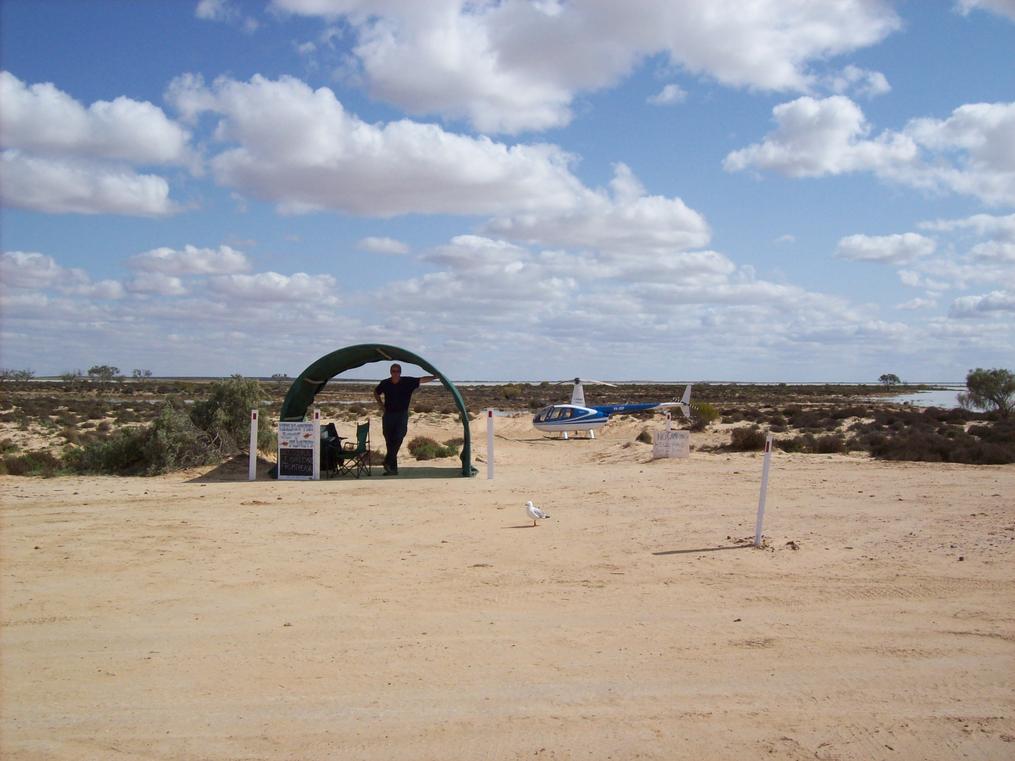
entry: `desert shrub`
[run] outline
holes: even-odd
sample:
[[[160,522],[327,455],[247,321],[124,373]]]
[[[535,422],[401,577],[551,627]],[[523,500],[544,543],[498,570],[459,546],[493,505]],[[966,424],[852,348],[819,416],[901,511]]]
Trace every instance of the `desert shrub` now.
[[[49,477],[58,473],[61,468],[61,461],[48,451],[33,451],[18,455],[7,455],[3,457],[2,463],[3,471],[9,475],[22,476],[42,476]]]
[[[814,447],[813,451],[824,454],[839,453],[845,451],[846,443],[844,437],[840,434],[829,434],[814,438]]]
[[[465,441],[463,437],[456,437],[449,439],[445,440],[444,445],[447,447],[458,448],[464,445]]]
[[[712,404],[705,402],[696,402],[691,404],[691,420],[692,418],[691,430],[698,432],[705,430],[709,425],[720,417],[718,409]]]
[[[455,449],[440,444],[431,438],[422,436],[418,436],[409,441],[408,448],[411,454],[418,460],[427,460],[451,456],[457,454]]]
[[[430,403],[421,401],[414,403],[413,408],[413,412],[419,414],[433,413],[435,407]]]
[[[774,442],[778,449],[789,453],[808,452],[814,451],[814,437],[810,433],[797,436],[779,439]]]
[[[233,452],[246,448],[249,437],[251,410],[260,408],[263,394],[259,382],[236,375],[226,380],[212,383],[209,398],[194,403],[189,416],[197,427],[211,436],[213,447],[223,452]],[[269,426],[261,425],[258,429],[258,449],[267,451],[274,448],[276,439]]]
[[[0,440],[0,454],[6,454],[17,451],[17,446],[14,441],[8,438],[4,438],[6,439]]]
[[[106,420],[104,420],[97,425],[96,430],[103,433],[107,433],[112,430],[112,426],[110,422]]]
[[[729,448],[735,451],[754,451],[763,449],[765,444],[766,436],[757,426],[745,427],[735,428],[731,430],[731,438]]]
[[[80,433],[76,428],[70,427],[65,427],[60,431],[60,435],[67,443],[74,444],[78,443],[80,440]]]
[[[70,468],[78,472],[129,475],[153,475],[181,468],[214,463],[230,452],[221,450],[220,441],[196,427],[185,412],[167,403],[161,410],[154,422],[147,426],[121,429],[108,437],[87,442],[84,447],[69,451],[64,460]]]
[[[652,434],[647,427],[642,429],[636,437],[636,441],[647,444],[653,444],[653,438]]]

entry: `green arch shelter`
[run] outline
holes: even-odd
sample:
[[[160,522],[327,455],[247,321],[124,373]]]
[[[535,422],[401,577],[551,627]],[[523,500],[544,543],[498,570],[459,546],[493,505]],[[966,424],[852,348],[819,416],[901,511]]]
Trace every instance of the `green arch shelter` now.
[[[419,366],[438,378],[454,398],[463,426],[464,443],[461,455],[463,476],[472,476],[477,472],[471,465],[471,440],[468,414],[461,394],[451,381],[435,367],[420,356],[399,347],[380,344],[360,344],[339,349],[318,359],[303,371],[291,386],[283,402],[280,418],[284,421],[302,421],[315,397],[326,385],[331,378],[343,372],[372,362],[385,361],[393,362],[402,361]]]

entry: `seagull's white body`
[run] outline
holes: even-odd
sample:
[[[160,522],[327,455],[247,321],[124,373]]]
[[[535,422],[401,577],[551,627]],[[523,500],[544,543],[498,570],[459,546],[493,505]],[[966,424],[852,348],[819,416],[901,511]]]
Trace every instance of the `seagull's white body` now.
[[[537,520],[542,519],[550,518],[549,514],[545,513],[539,508],[535,506],[531,500],[526,503],[526,512],[533,521],[533,526],[537,526]]]

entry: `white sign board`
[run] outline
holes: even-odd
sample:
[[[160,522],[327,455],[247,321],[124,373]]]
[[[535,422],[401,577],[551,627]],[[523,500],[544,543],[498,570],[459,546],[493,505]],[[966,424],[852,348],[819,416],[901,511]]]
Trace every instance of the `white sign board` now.
[[[689,432],[685,430],[662,430],[655,433],[653,443],[653,459],[664,458],[689,458]]]
[[[316,424],[312,422],[292,422],[280,421],[278,431],[278,480],[314,480],[315,464],[318,460],[320,443]]]

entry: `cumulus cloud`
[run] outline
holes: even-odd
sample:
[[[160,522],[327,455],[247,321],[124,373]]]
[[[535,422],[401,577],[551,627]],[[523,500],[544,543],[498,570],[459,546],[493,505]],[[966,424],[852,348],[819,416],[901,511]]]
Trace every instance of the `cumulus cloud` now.
[[[231,0],[199,0],[195,10],[195,17],[203,20],[227,23],[240,26],[245,32],[251,33],[257,30],[260,25],[256,18],[242,14],[236,3]]]
[[[119,97],[112,101],[96,101],[87,108],[48,82],[29,86],[7,71],[0,71],[0,138],[4,147],[40,155],[114,160],[137,164],[182,164],[191,160],[188,148],[189,133],[167,117],[162,110],[150,103]]]
[[[847,97],[837,96],[821,99],[805,96],[791,102],[778,105],[772,111],[777,125],[776,130],[768,135],[763,142],[730,153],[723,162],[726,171],[737,171],[752,167],[770,170],[793,177],[812,177],[873,169],[888,164],[913,161],[917,153],[917,145],[903,136],[886,135],[874,140],[865,139],[871,130],[860,108]]]
[[[872,97],[886,94],[891,91],[891,87],[887,79],[881,72],[866,70],[851,64],[846,66],[839,72],[823,79],[823,84],[832,92],[836,94],[843,94],[854,93],[859,96]]]
[[[5,289],[17,289],[56,290],[63,293],[105,300],[122,298],[124,290],[119,282],[112,280],[93,281],[83,269],[76,268],[70,269],[62,267],[50,256],[36,252],[9,251],[0,255],[0,281]]]
[[[703,216],[686,206],[681,199],[649,195],[628,167],[617,163],[608,192],[600,191],[586,195],[581,206],[567,210],[541,209],[514,215],[498,217],[485,225],[485,230],[510,239],[547,246],[595,249],[610,255],[625,257],[658,257],[707,245],[710,238],[710,230]]]
[[[1002,15],[1015,22],[1015,0],[958,0],[956,6],[959,12],[966,16],[973,10],[980,9]]]
[[[647,102],[653,105],[673,105],[684,101],[688,94],[677,84],[671,83],[665,85],[658,93],[648,98]]]
[[[248,83],[221,78],[208,88],[199,77],[188,75],[172,81],[167,96],[186,117],[209,111],[222,117],[215,132],[218,139],[231,145],[210,161],[219,182],[275,204],[288,214],[330,209],[381,217],[409,213],[491,214],[516,209],[561,209],[573,207],[586,190],[568,169],[573,158],[553,145],[508,145],[446,132],[438,126],[403,120],[380,126],[366,123],[346,111],[329,88],[312,89],[292,76],[273,81],[256,75]]]
[[[1010,136],[1015,133],[1015,103],[983,103],[962,105],[947,119],[914,118],[899,132],[887,130],[876,137],[869,137],[871,129],[858,105],[844,96],[816,99],[806,96],[772,109],[777,126],[763,141],[728,154],[723,165],[728,172],[754,168],[774,171],[792,177],[812,177],[867,171],[887,180],[930,190],[945,191],[974,196],[990,204],[1015,204],[1015,145]]]
[[[86,107],[49,83],[27,85],[9,72],[0,70],[0,143],[2,147],[3,178],[0,188],[5,205],[50,213],[115,214],[161,217],[179,210],[169,197],[169,185],[161,176],[139,173],[135,166],[162,165],[186,165],[196,170],[195,158],[188,146],[189,133],[152,104],[119,97],[112,101],[98,101]]]
[[[180,296],[188,292],[181,278],[158,272],[141,272],[126,283],[126,289],[132,293],[165,296]]]
[[[779,91],[807,91],[816,80],[809,63],[877,43],[899,27],[899,19],[887,3],[864,0],[847,0],[833,4],[809,4],[791,0],[763,0],[749,4],[713,4],[705,14],[696,0],[639,0],[636,8],[616,3],[523,2],[473,3],[462,0],[442,0],[436,3],[352,0],[272,0],[274,9],[348,23],[356,36],[353,54],[357,71],[373,95],[413,113],[468,119],[479,131],[517,133],[566,125],[572,117],[571,105],[577,93],[612,86],[650,56],[665,55],[671,64],[730,86]]]
[[[954,317],[965,318],[981,317],[995,313],[1015,313],[1015,293],[1008,291],[993,291],[987,294],[975,296],[962,297],[954,300],[951,306],[949,314]]]
[[[126,167],[78,160],[32,157],[12,150],[3,152],[0,160],[2,179],[0,183],[0,200],[7,206],[51,213],[112,214],[158,217],[175,213],[179,208],[169,197],[169,184],[160,176],[137,173]]]
[[[360,240],[357,244],[358,249],[372,253],[391,254],[399,255],[408,253],[410,249],[408,245],[398,240],[388,237],[383,237],[369,236]]]
[[[928,309],[935,307],[937,304],[937,300],[918,297],[896,305],[898,309],[908,311],[914,311]]]
[[[927,256],[933,253],[936,245],[934,240],[915,233],[907,233],[882,236],[852,235],[840,239],[835,256],[848,260],[893,263],[899,264],[909,262],[917,258]]]
[[[208,283],[212,291],[235,299],[262,302],[292,302],[301,301],[333,303],[335,299],[336,280],[330,275],[310,275],[306,273],[298,273],[288,276],[274,272],[225,275],[212,278]]]
[[[161,273],[174,276],[187,275],[204,275],[241,273],[250,270],[250,265],[246,256],[241,252],[224,245],[216,249],[200,248],[187,244],[181,251],[166,247],[162,247],[135,255],[128,262],[128,266],[136,270]]]

